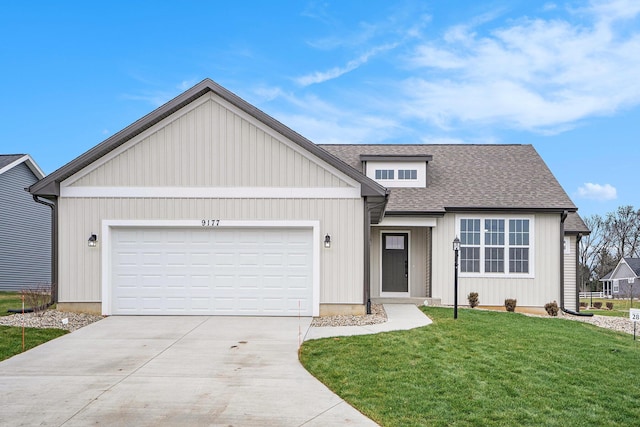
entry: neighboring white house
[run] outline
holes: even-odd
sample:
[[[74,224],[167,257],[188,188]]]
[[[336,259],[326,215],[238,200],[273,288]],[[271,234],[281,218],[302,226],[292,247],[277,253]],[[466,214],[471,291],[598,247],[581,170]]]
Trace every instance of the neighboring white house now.
[[[605,296],[616,298],[640,297],[640,258],[634,258],[629,257],[621,259],[613,270],[600,279],[603,284],[603,292]]]
[[[453,237],[460,236],[460,303],[466,303],[467,292],[478,291],[482,305],[502,305],[505,298],[517,298],[518,306],[541,307],[554,300],[571,309],[578,309],[576,281],[576,250],[580,237],[588,232],[574,205],[531,145],[316,145],[212,81],[208,78],[30,187],[32,194],[58,201],[59,307],[113,314],[327,315],[337,313],[363,313],[369,301],[404,301],[452,304],[454,275]]]
[[[18,291],[30,288],[48,286],[52,283],[51,268],[51,234],[52,212],[51,208],[35,202],[32,196],[25,189],[43,178],[44,174],[32,158],[26,154],[0,154],[0,290]]]

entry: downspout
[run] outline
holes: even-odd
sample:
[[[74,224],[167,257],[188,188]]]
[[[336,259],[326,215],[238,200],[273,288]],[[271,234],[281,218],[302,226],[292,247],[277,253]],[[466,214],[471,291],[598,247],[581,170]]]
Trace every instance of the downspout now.
[[[578,232],[576,239],[575,251],[576,255],[575,265],[576,279],[575,294],[576,308],[576,312],[580,312],[580,299],[579,297],[580,287],[582,280],[580,269],[580,262],[579,258],[580,250],[579,252],[580,246],[580,242],[582,238],[582,234]],[[577,281],[580,280],[580,283]]]
[[[36,195],[32,195],[33,199],[36,202],[51,208],[51,286],[51,304],[57,303],[58,299],[58,271],[57,267],[58,249],[57,245],[58,241],[57,212],[57,204],[40,198]]]
[[[560,307],[564,310],[564,258],[564,247],[565,221],[568,215],[568,211],[565,210],[561,215],[560,232]]]
[[[364,269],[363,298],[366,305],[366,314],[372,314],[371,310],[370,287],[370,275],[371,231],[371,214],[372,210],[384,205],[388,202],[385,200],[384,202],[373,204],[369,202],[365,202],[364,235]]]

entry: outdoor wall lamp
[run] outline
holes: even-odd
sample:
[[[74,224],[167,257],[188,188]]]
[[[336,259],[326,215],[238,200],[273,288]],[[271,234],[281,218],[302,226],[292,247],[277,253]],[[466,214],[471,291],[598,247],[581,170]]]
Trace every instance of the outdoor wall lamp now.
[[[459,259],[460,241],[457,235],[453,241],[453,249],[455,253],[455,260],[454,293],[454,319],[457,319],[458,315],[458,272],[459,268],[458,261]]]
[[[331,246],[331,236],[328,234],[326,234],[324,241],[324,247],[326,248],[330,248]]]
[[[96,247],[97,245],[97,235],[95,234],[91,234],[91,235],[88,239],[88,246],[91,247]]]

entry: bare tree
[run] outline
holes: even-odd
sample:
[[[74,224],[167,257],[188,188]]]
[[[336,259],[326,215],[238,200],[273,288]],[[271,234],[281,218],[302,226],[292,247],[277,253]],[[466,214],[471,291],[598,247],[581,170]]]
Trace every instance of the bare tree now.
[[[639,255],[640,243],[640,210],[635,210],[631,205],[621,206],[616,211],[608,213],[604,222],[609,241],[609,248],[613,256],[618,260],[624,257],[636,257]]]
[[[580,246],[579,261],[581,267],[580,271],[583,275],[581,282],[583,289],[585,284],[600,278],[598,268],[600,266],[602,255],[602,251],[609,247],[609,237],[606,230],[606,225],[604,219],[600,216],[596,214],[584,218],[586,226],[591,230],[590,234],[582,237]]]

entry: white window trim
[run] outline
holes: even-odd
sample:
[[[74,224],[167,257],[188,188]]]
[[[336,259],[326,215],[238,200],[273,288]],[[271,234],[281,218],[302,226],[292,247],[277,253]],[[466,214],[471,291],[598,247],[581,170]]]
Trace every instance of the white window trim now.
[[[129,227],[136,228],[158,228],[162,227],[171,228],[272,228],[312,228],[313,239],[312,280],[313,293],[312,299],[313,317],[319,316],[320,294],[320,263],[321,237],[319,221],[307,221],[303,220],[295,221],[263,220],[219,220],[214,227],[210,226],[203,227],[201,218],[196,220],[103,220],[101,227],[101,262],[102,266],[101,279],[101,288],[102,294],[101,307],[103,315],[112,315],[111,288],[111,271],[112,267],[111,250],[111,235],[113,228],[125,228]]]
[[[404,230],[386,229],[384,230],[380,230],[379,239],[380,243],[379,254],[379,287],[380,297],[394,297],[405,298],[410,296],[411,292],[411,230]],[[407,279],[408,281],[407,292],[382,292],[382,257],[384,241],[383,236],[385,234],[398,234],[400,233],[407,234],[407,245],[408,275]]]
[[[468,215],[460,214],[455,216],[455,226],[456,236],[460,236],[460,219],[480,219],[481,223],[480,254],[480,273],[470,272],[463,272],[459,271],[459,277],[470,278],[535,278],[535,264],[534,260],[535,248],[535,219],[533,216],[517,215],[484,215],[470,214]],[[505,273],[484,273],[485,264],[484,219],[503,219],[505,222],[505,252],[504,259]],[[509,247],[508,243],[509,235],[509,219],[524,219],[529,220],[529,273],[509,273]],[[515,248],[521,248],[524,246],[512,246]],[[493,244],[487,246],[496,247]]]

